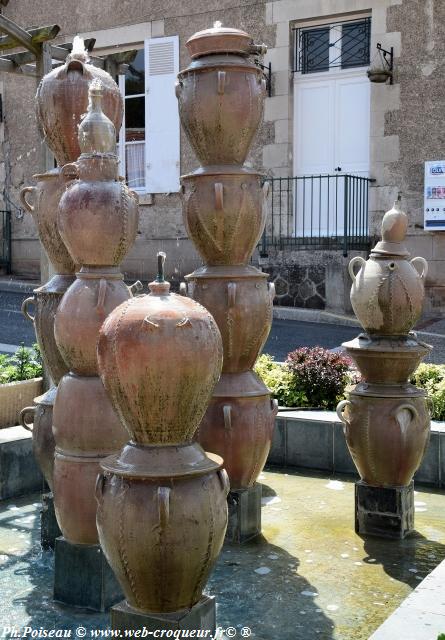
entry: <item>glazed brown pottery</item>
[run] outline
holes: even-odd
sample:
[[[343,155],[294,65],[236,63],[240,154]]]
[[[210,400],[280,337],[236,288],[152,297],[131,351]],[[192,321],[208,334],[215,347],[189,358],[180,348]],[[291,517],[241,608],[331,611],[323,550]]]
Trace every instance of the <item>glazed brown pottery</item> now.
[[[75,279],[75,276],[66,276],[56,275],[49,282],[35,290],[33,296],[24,300],[22,307],[22,311],[26,317],[34,323],[37,341],[39,345],[46,368],[55,384],[68,372],[68,367],[60,352],[55,339],[54,332],[54,328],[55,316],[62,298]],[[31,304],[35,307],[35,314],[34,316],[28,311]]]
[[[57,223],[58,208],[60,199],[65,189],[65,181],[60,174],[60,167],[43,174],[37,174],[32,177],[38,181],[36,186],[24,187],[20,193],[20,200],[25,209],[31,213],[36,224],[40,239],[51,263],[58,274],[74,274],[76,267],[60,235]]]
[[[104,320],[113,309],[131,297],[131,293],[123,281],[122,275],[118,272],[102,272],[102,278],[96,271],[83,269],[77,275],[76,280],[62,299],[57,312],[54,327],[55,337],[59,350],[70,370],[79,375],[88,376],[98,375],[96,348],[100,328]],[[77,331],[72,331],[74,325]]]
[[[123,102],[121,94],[117,85],[108,73],[88,63],[88,58],[86,52],[74,52],[69,55],[65,64],[54,69],[43,78],[38,87],[36,97],[36,109],[37,119],[46,143],[55,155],[59,166],[75,161],[80,156],[80,149],[78,137],[78,126],[88,109],[88,95],[90,84],[95,80],[99,80],[103,89],[103,111],[113,123],[117,132],[120,130],[123,111]]]
[[[27,430],[32,432],[33,454],[51,491],[53,490],[53,479],[54,461],[55,443],[52,430],[53,414],[53,408],[56,391],[56,387],[53,387],[44,394],[35,398],[34,401],[35,405],[31,407],[25,407],[20,414],[20,423]],[[26,422],[27,416],[33,416],[30,423]]]
[[[188,292],[191,297],[207,308],[215,319],[221,332],[224,348],[223,373],[235,373],[251,369],[269,334],[272,322],[272,307],[275,287],[267,282],[267,275],[250,266],[245,267],[213,267],[199,269],[185,278],[188,282]]]
[[[97,522],[101,545],[122,587],[127,601],[131,606],[141,611],[166,613],[190,608],[199,601],[211,570],[222,547],[227,523],[227,502],[228,482],[224,470],[217,471],[223,461],[214,456],[211,462],[200,448],[191,454],[189,450],[200,445],[184,447],[141,447],[130,443],[121,455],[122,460],[120,466],[110,457],[103,463],[104,475],[98,480],[97,491],[98,505]],[[136,449],[139,464],[135,464],[134,456],[126,455],[128,449]]]
[[[100,375],[116,409],[132,438],[119,455],[111,456],[102,462],[103,475],[98,479],[96,494],[98,503],[97,524],[102,548],[122,587],[128,604],[142,612],[169,613],[191,608],[200,600],[204,586],[221,548],[227,524],[227,506],[228,480],[219,456],[207,456],[198,443],[193,443],[192,438],[203,415],[221,371],[222,357],[221,337],[215,322],[206,309],[190,299],[169,293],[169,284],[164,279],[164,253],[158,255],[158,278],[149,284],[150,294],[130,300],[113,311],[102,325],[98,346],[98,359]]]
[[[53,429],[54,436],[57,442],[58,450],[67,455],[105,456],[119,450],[127,440],[127,434],[112,406],[108,396],[99,377],[95,376],[90,377],[80,376],[70,373],[62,378],[58,386],[57,395],[57,402],[54,408]]]
[[[242,56],[209,55],[192,62],[186,70],[180,72],[176,89],[182,126],[202,166],[221,165],[243,165],[255,134],[262,117],[264,100],[266,95],[266,84],[262,70]]]
[[[386,213],[382,222],[382,241],[377,244],[367,262],[359,256],[352,259],[349,265],[349,272],[353,281],[351,292],[351,301],[354,312],[364,328],[369,334],[386,335],[403,335],[410,331],[420,317],[424,296],[424,283],[427,273],[427,264],[424,258],[417,257],[408,262],[409,253],[401,242],[404,238],[408,224],[406,216],[396,202],[393,209]],[[360,264],[359,272],[355,273],[354,268],[356,264]],[[420,274],[416,266],[420,266]]]
[[[366,382],[391,385],[404,384],[417,368],[421,361],[431,350],[431,346],[418,340],[414,335],[387,337],[371,337],[366,334],[360,334],[357,338],[342,345],[360,370],[362,379]]]
[[[56,516],[61,530],[67,541],[73,544],[98,544],[94,488],[101,461],[109,454],[118,450],[126,440],[125,430],[117,416],[98,376],[96,346],[100,328],[105,318],[114,308],[130,298],[133,294],[123,281],[118,265],[128,250],[137,230],[137,209],[136,198],[118,178],[114,124],[102,113],[101,106],[118,87],[109,79],[113,86],[111,93],[104,87],[91,82],[88,112],[78,129],[79,147],[82,153],[78,161],[64,166],[63,175],[67,182],[66,190],[60,201],[58,221],[61,234],[75,262],[82,265],[75,281],[64,295],[56,314],[54,328],[57,345],[70,371],[60,382],[54,408],[54,434],[56,445],[54,477],[54,496]],[[69,81],[77,82],[80,71],[72,76],[68,73]]]
[[[98,544],[98,535],[96,525],[96,511],[97,507],[94,493],[94,489],[97,477],[101,470],[100,466],[103,456],[92,457],[84,456],[73,456],[65,455],[56,449],[54,469],[54,483],[53,488],[56,517],[64,538],[73,544]]]
[[[371,397],[352,392],[349,396],[349,400],[342,401],[337,408],[337,412],[344,425],[344,430],[348,447],[361,478],[367,483],[374,486],[405,486],[410,483],[423,458],[429,440],[430,430],[430,421],[426,398],[420,395],[416,397]]]
[[[261,236],[265,222],[265,213],[264,196],[268,189],[268,182],[263,186],[263,177],[257,173],[240,170],[223,174],[208,171],[182,176],[181,181],[183,188],[183,213],[186,230],[206,264],[211,265],[238,265],[247,263]]]
[[[222,360],[221,340],[218,328],[208,311],[190,299],[173,294],[168,295],[168,284],[150,283],[150,296],[140,296],[129,300],[108,316],[101,329],[98,347],[98,361],[102,379],[115,407],[133,440],[143,444],[173,444],[191,440],[208,404],[211,393],[219,377]]]
[[[229,477],[231,490],[235,490],[250,487],[255,483],[263,468],[270,450],[275,419],[278,409],[277,402],[271,399],[267,388],[264,395],[248,395],[249,389],[244,396],[241,392],[235,397],[236,390],[232,389],[232,397],[218,396],[218,389],[216,389],[206,413],[199,427],[197,438],[204,449],[211,450],[221,456],[224,460],[224,465]],[[223,374],[221,387],[226,386],[223,381],[225,374]]]

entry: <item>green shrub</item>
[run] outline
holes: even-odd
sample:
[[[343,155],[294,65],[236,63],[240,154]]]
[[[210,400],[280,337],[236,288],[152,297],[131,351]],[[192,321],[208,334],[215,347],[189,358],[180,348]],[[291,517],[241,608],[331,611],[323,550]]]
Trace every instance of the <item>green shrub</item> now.
[[[441,421],[445,420],[445,365],[427,364],[422,363],[413,374],[410,381],[419,388],[425,389],[432,402],[432,419]]]
[[[0,355],[0,384],[31,379],[42,376],[42,359],[38,345],[34,344],[32,348],[27,348],[22,344],[12,356],[4,355]]]
[[[306,399],[303,392],[295,387],[293,376],[291,372],[283,365],[275,362],[273,357],[264,353],[258,359],[255,365],[254,370],[259,376],[270,390],[273,396],[277,399],[280,406],[291,407],[299,407],[306,406]]]
[[[320,347],[299,349],[289,354],[287,361],[283,364],[276,363],[271,356],[264,354],[256,361],[255,370],[278,401],[280,406],[305,408],[320,407],[327,409],[335,409],[337,403],[343,397],[347,385],[358,381],[350,359],[340,354],[330,352]]]

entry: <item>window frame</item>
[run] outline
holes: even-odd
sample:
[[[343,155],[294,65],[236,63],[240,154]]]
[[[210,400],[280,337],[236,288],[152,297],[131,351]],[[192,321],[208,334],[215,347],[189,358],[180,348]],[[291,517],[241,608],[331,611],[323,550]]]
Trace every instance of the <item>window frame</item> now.
[[[145,122],[144,151],[144,187],[137,187],[129,186],[134,192],[141,194],[146,194],[151,193],[147,187],[148,180],[147,171],[147,146],[148,142],[147,131],[147,102],[148,84],[146,62],[144,43],[129,47],[127,50],[131,50],[144,51],[144,71],[145,89],[144,94],[132,94],[127,98],[144,97],[144,118]],[[122,125],[119,132],[118,141],[118,152],[120,172],[122,176],[126,179],[126,145],[133,142],[127,143],[125,139],[125,117],[126,101],[127,97],[125,93],[125,74],[118,74],[118,84],[123,100],[123,112]],[[138,144],[136,141],[132,144]]]

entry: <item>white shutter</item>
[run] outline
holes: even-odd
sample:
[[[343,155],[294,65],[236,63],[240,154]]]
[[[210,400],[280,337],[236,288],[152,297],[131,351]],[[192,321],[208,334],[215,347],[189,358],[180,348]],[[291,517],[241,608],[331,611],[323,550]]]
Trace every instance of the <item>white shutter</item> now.
[[[166,37],[147,39],[145,43],[145,77],[146,99],[145,103],[146,123],[146,190],[150,193],[178,192],[179,188],[180,158],[180,127],[177,101],[175,93],[175,87],[176,77],[179,70],[179,36]]]

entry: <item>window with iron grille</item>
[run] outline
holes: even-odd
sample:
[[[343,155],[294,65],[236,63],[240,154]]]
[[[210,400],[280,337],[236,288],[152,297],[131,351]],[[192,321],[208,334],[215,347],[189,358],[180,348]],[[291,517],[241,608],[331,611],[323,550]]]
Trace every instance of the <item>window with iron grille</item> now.
[[[315,27],[304,27],[295,29],[295,42],[294,71],[305,74],[328,71],[332,68],[347,69],[357,67],[368,66],[370,59],[370,40],[371,18],[346,21]]]

